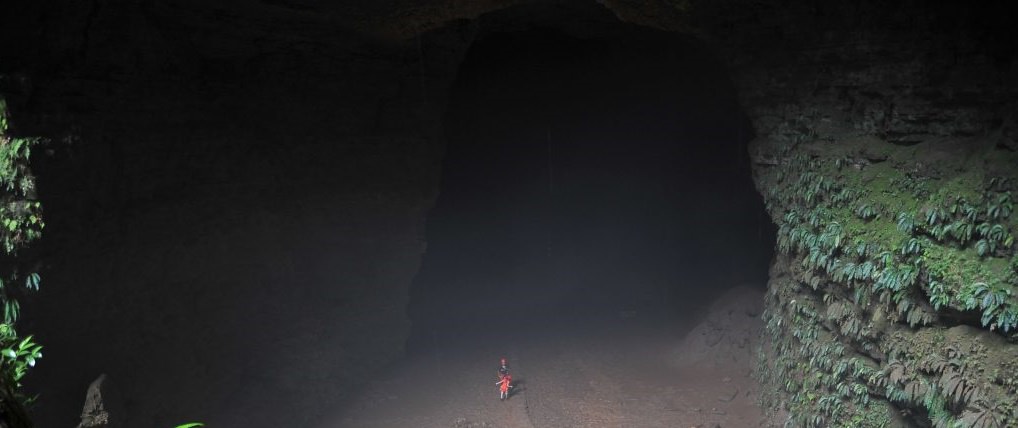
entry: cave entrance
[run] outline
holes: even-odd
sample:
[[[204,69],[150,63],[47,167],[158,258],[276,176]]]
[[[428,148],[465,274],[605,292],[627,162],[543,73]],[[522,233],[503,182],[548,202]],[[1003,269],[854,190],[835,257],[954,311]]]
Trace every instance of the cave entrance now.
[[[411,289],[409,314],[414,327],[407,349],[421,349],[468,334],[509,326],[542,328],[561,321],[642,317],[693,317],[715,297],[732,286],[749,283],[764,287],[773,243],[772,225],[752,184],[745,146],[752,133],[723,67],[692,38],[623,23],[598,5],[585,2],[578,10],[557,6],[529,12],[518,8],[487,15],[480,20],[481,29],[461,65],[444,123],[448,142],[440,194],[427,219],[427,251]]]

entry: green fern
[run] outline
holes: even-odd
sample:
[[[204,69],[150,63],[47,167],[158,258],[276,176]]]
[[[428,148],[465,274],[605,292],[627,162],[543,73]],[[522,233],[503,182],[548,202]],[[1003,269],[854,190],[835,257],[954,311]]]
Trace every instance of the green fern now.
[[[925,212],[925,221],[928,226],[933,226],[937,224],[946,217],[946,213],[942,209],[938,207],[930,207]]]
[[[1002,403],[998,403],[991,405],[983,400],[976,400],[975,405],[967,407],[962,413],[960,420],[962,426],[974,428],[994,428],[1003,427],[1005,422],[1005,410]]]
[[[947,398],[957,405],[959,405],[970,402],[976,393],[976,388],[967,382],[962,372],[948,367],[944,372],[939,380],[939,386]]]
[[[922,246],[919,239],[913,237],[908,239],[903,245],[901,249],[901,254],[904,256],[913,255],[917,255],[922,253]]]
[[[897,218],[897,226],[898,230],[908,235],[912,234],[915,228],[915,217],[913,213],[907,212],[900,212]]]
[[[939,310],[943,307],[950,305],[950,297],[947,293],[942,282],[932,279],[928,283],[927,289],[930,302],[933,306],[935,310]]]
[[[977,254],[981,257],[988,255],[991,251],[991,242],[984,239],[980,239],[976,244]]]

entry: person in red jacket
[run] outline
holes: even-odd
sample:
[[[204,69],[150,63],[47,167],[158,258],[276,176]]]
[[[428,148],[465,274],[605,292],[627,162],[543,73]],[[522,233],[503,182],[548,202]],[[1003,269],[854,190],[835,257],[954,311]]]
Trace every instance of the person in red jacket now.
[[[500,366],[498,369],[498,375],[499,381],[495,384],[500,386],[500,399],[504,400],[508,398],[508,392],[511,387],[511,376],[506,358],[502,357],[500,361]]]
[[[507,373],[503,376],[500,379],[496,384],[501,386],[499,388],[500,392],[500,400],[504,400],[508,398],[508,393],[511,386],[511,375]]]

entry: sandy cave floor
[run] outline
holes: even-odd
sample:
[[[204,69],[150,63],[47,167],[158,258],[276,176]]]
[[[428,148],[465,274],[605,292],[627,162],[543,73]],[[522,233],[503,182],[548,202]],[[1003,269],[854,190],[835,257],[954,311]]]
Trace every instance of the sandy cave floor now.
[[[753,307],[763,300],[754,289],[728,294],[715,304],[705,322],[691,328],[620,317],[617,321],[549,326],[540,333],[495,343],[464,345],[405,360],[386,371],[335,411],[322,428],[341,427],[472,427],[753,427],[766,425],[758,401],[759,384],[749,375],[755,360],[755,336],[759,336],[759,312]],[[500,402],[495,384],[497,360],[504,354],[509,358],[516,386],[509,400]]]

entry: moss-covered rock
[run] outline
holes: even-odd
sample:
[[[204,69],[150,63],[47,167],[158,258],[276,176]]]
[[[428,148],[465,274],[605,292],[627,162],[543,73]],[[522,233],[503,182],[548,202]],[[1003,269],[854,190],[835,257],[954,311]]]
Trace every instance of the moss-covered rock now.
[[[764,400],[773,409],[787,410],[791,421],[804,426],[887,426],[898,416],[936,426],[1013,426],[1018,423],[1013,363],[1018,355],[1018,267],[1014,235],[1018,232],[1018,216],[1013,213],[1013,195],[1018,193],[1018,174],[1009,166],[1018,165],[1018,154],[976,142],[947,138],[912,146],[893,145],[882,138],[817,132],[815,125],[823,118],[805,115],[788,120],[754,143],[756,180],[769,212],[779,226],[777,270],[772,276],[765,317],[770,337],[769,362],[761,363],[760,377],[777,392]]]

